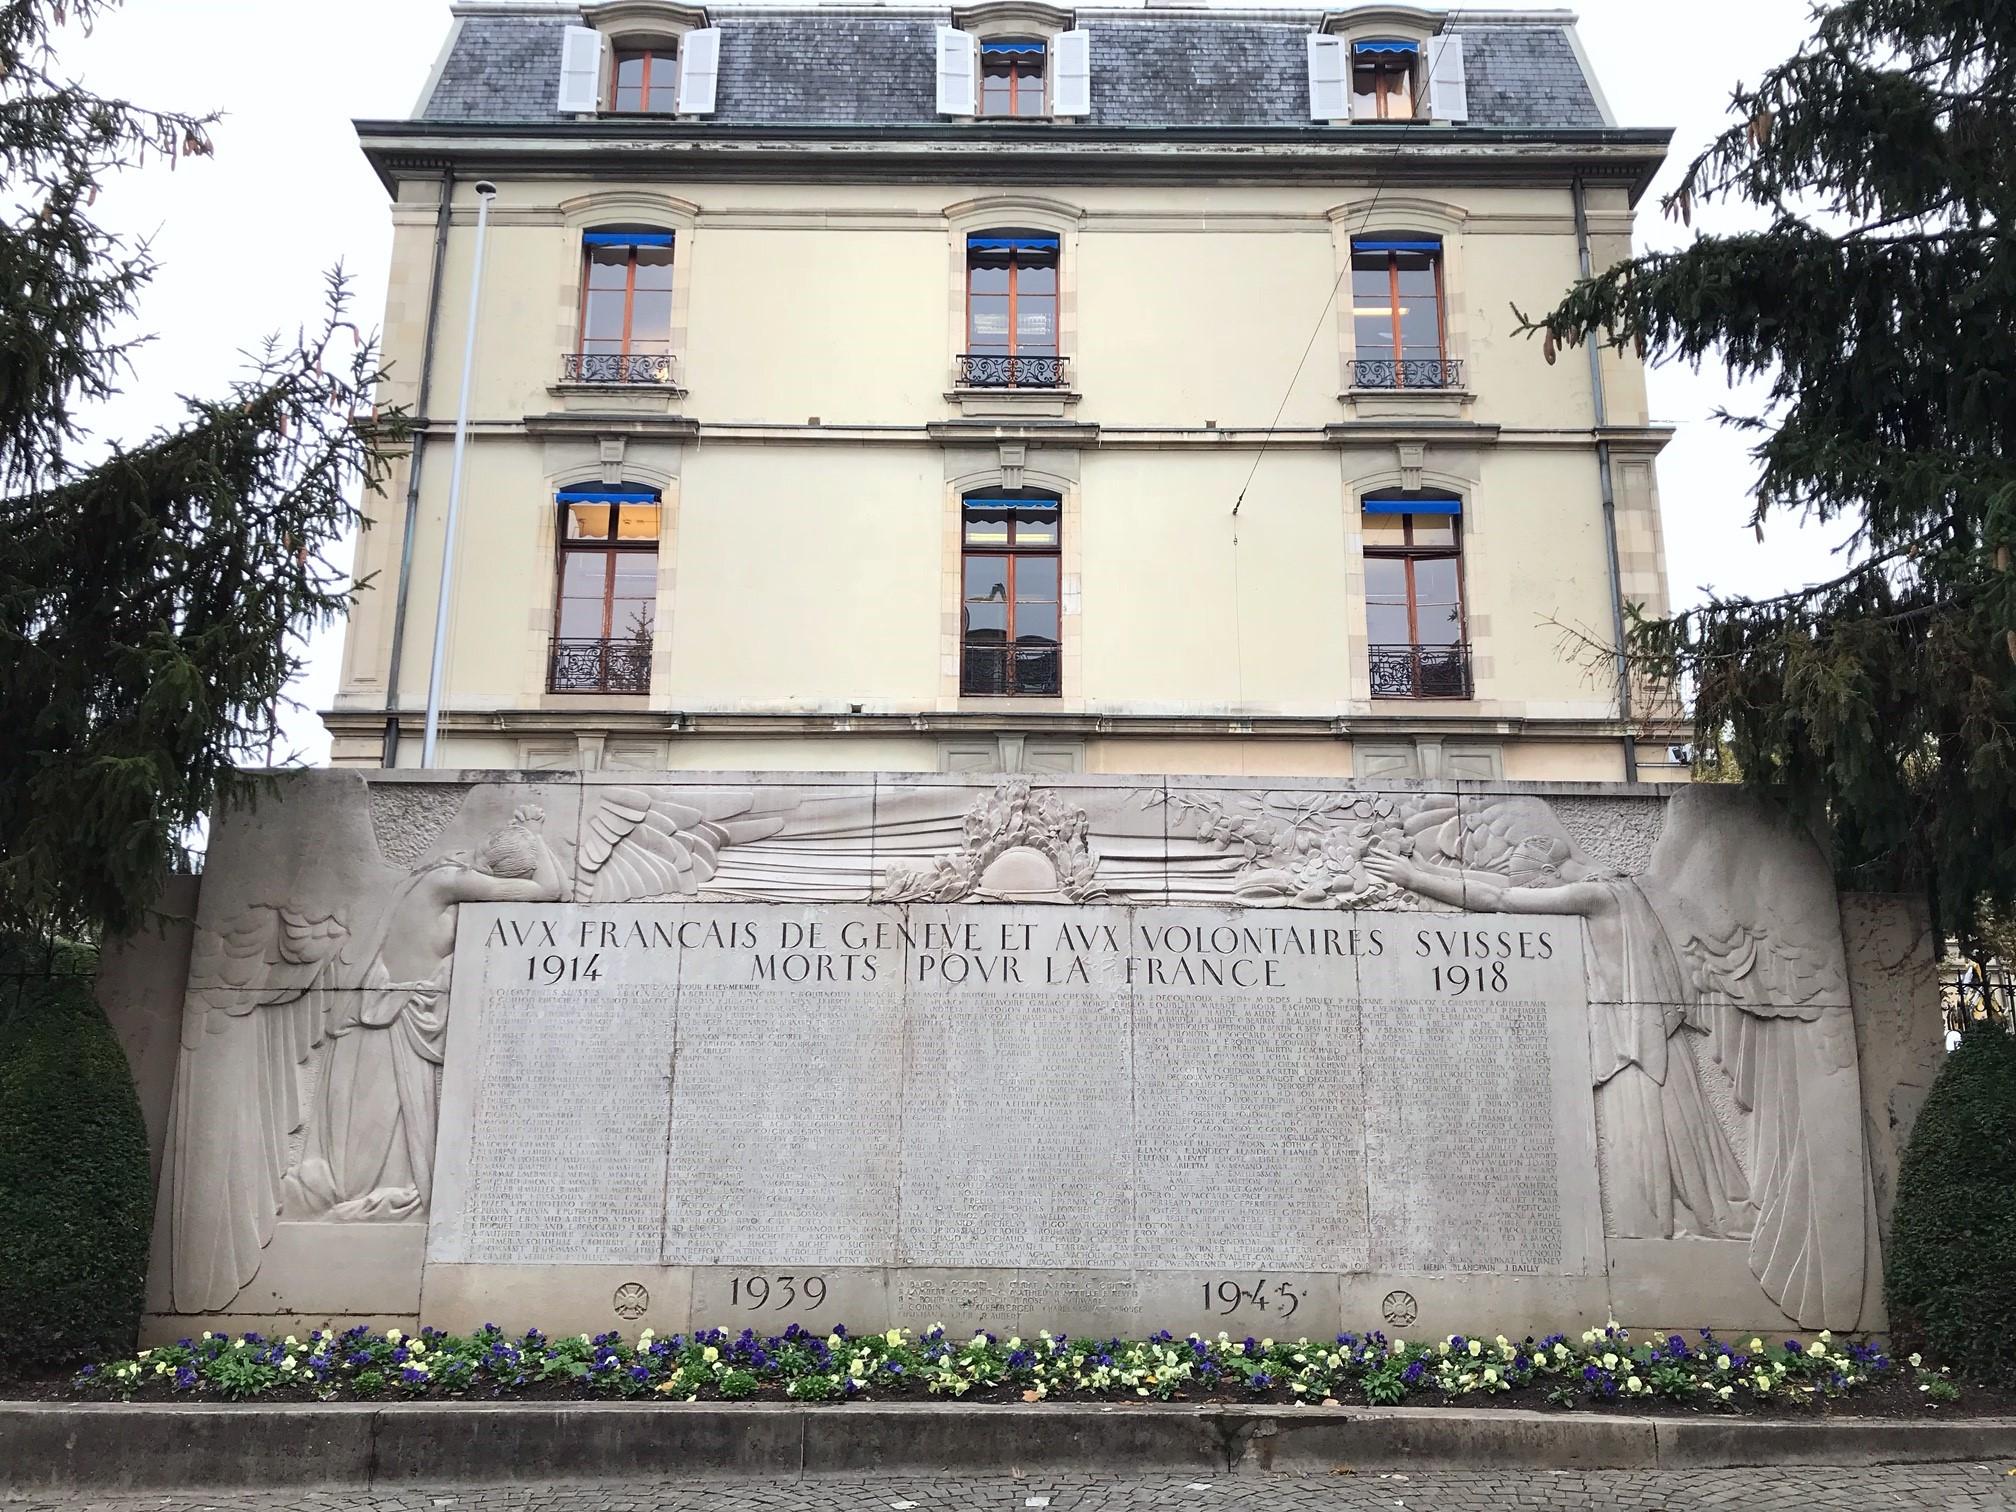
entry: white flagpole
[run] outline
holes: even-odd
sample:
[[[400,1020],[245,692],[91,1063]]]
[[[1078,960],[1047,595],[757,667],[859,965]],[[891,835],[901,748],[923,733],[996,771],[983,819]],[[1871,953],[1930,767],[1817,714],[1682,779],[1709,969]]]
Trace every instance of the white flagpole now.
[[[432,769],[436,764],[442,689],[456,551],[458,521],[463,492],[480,303],[484,277],[489,211],[498,191],[494,184],[484,180],[474,186],[479,202],[474,261],[448,507],[436,609],[436,620],[429,679],[421,766]]]

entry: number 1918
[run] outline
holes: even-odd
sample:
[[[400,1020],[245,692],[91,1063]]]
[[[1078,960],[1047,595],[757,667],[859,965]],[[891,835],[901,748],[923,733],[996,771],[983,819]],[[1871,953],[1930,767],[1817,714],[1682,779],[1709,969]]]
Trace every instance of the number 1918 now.
[[[1508,975],[1505,963],[1495,962],[1487,966],[1473,966],[1458,964],[1433,967],[1435,990],[1451,995],[1497,993],[1506,992],[1508,985]]]

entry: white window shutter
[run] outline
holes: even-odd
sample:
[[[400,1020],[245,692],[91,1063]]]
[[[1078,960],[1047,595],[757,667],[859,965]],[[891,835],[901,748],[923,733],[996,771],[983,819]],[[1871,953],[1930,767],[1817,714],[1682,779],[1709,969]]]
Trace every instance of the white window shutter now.
[[[716,106],[721,33],[719,28],[707,28],[687,32],[680,41],[677,111],[681,114],[711,114]]]
[[[1467,120],[1467,79],[1462,35],[1446,33],[1430,40],[1427,46],[1430,60],[1429,101],[1433,120],[1461,123]]]
[[[1060,33],[1053,38],[1051,53],[1054,70],[1052,90],[1052,115],[1060,117],[1085,117],[1091,114],[1091,59],[1089,30],[1078,29]]]
[[[1306,37],[1311,118],[1326,121],[1349,119],[1350,99],[1348,84],[1348,60],[1344,39],[1333,35],[1313,33]]]
[[[569,26],[564,31],[562,64],[557,109],[564,114],[594,114],[602,108],[601,87],[604,40],[603,34],[592,28]]]
[[[936,28],[937,113],[945,115],[970,116],[977,114],[976,76],[977,72],[977,42],[973,35],[957,28],[941,25]]]

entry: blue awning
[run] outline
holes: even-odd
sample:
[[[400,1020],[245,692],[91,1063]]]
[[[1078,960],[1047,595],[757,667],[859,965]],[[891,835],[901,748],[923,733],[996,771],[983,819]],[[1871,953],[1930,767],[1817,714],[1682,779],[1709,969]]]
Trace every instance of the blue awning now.
[[[1041,55],[1045,50],[1045,44],[1040,41],[986,41],[981,44],[981,53],[986,54]]]
[[[1057,509],[1061,507],[1061,500],[1053,498],[1024,498],[1018,499],[969,497],[964,500],[966,508],[1027,509]]]
[[[1462,513],[1462,500],[1452,497],[1408,497],[1404,498],[1367,498],[1362,501],[1364,513],[1384,515],[1424,514],[1429,515],[1456,516]]]
[[[1443,249],[1440,239],[1422,240],[1408,240],[1353,238],[1352,245],[1355,251],[1374,252],[1415,252],[1438,253]]]
[[[1058,252],[1060,244],[1059,238],[1054,236],[1005,237],[997,236],[969,235],[968,240],[969,251],[1039,251]]]
[[[1354,43],[1354,51],[1360,53],[1385,54],[1419,54],[1419,44],[1413,41],[1399,40],[1368,40]]]
[[[654,491],[620,490],[580,488],[560,490],[556,496],[561,504],[656,504],[661,502],[661,495]]]
[[[625,231],[583,233],[583,241],[586,246],[669,247],[673,245],[674,237],[671,232]]]

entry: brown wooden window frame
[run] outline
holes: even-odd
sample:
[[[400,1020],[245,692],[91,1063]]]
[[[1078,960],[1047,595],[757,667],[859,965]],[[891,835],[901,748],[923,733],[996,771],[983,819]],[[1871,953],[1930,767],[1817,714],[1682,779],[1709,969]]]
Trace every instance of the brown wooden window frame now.
[[[1382,518],[1402,520],[1404,528],[1402,543],[1398,545],[1366,541],[1363,547],[1366,558],[1398,559],[1404,563],[1408,614],[1409,646],[1467,644],[1468,632],[1465,572],[1462,546],[1463,534],[1460,515],[1419,515],[1411,514],[1385,514]],[[1420,638],[1419,617],[1420,604],[1416,584],[1415,564],[1426,560],[1453,560],[1456,568],[1456,628],[1458,633],[1453,642],[1425,642]],[[1450,522],[1451,539],[1450,543],[1416,543],[1415,538],[1416,520],[1425,519]]]
[[[962,497],[960,508],[960,697],[1062,697],[1063,597],[1062,550],[1063,538],[1062,499],[1054,493],[1023,490],[986,490]],[[1056,635],[1052,651],[1055,661],[1053,686],[1031,691],[1017,686],[1017,621],[1022,605],[1020,601],[1019,571],[1023,561],[1043,559],[1054,564],[1055,597],[1031,602],[1031,607],[1047,607],[1054,616]],[[970,565],[976,558],[1005,560],[1002,640],[998,647],[986,647],[1000,656],[1002,672],[1000,689],[974,688],[968,674],[972,649],[968,586]],[[969,541],[969,521],[976,509],[998,506],[1011,515],[1010,539],[1002,544]],[[1021,522],[1012,517],[1017,506],[1042,510],[1054,524],[1051,540],[1023,544],[1019,539]]]
[[[1413,121],[1418,119],[1421,100],[1420,53],[1378,53],[1361,51],[1355,44],[1350,51],[1350,97],[1353,120],[1378,121]],[[1408,108],[1404,114],[1389,113],[1389,104],[1398,94],[1391,83],[1395,76],[1405,77]],[[1375,103],[1373,115],[1358,115],[1358,100],[1369,92]],[[1358,77],[1361,70],[1373,74],[1373,88],[1370,92],[1358,89]]]
[[[1006,254],[1008,278],[1005,351],[998,353],[1011,359],[1020,356],[1061,357],[1061,235],[1058,248],[1040,254],[1011,251]],[[1054,276],[1051,294],[1025,296],[1049,302],[1051,336],[1046,348],[1026,349],[1021,344],[1019,317],[1021,273],[1025,270],[1047,269]],[[983,351],[973,328],[974,304],[973,274],[985,255],[968,250],[965,267],[965,300],[966,350],[977,355]],[[974,236],[1056,235],[1048,232],[1033,233],[1018,230],[975,232]]]
[[[669,356],[671,349],[670,289],[668,289],[668,319],[665,335],[638,339],[635,329],[635,311],[640,251],[665,251],[671,260],[666,266],[676,279],[676,241],[667,248],[630,246],[627,250],[621,335],[616,353],[592,353],[601,356]],[[584,242],[581,263],[581,292],[577,314],[577,331],[580,352],[590,354],[590,339],[605,341],[609,338],[591,338],[588,325],[589,305],[596,291],[593,286],[593,271],[596,266],[595,253],[609,248]]]
[[[995,120],[1036,120],[1049,115],[1049,81],[1051,46],[1047,38],[999,36],[978,39],[975,83],[975,101],[976,119]],[[987,108],[987,65],[989,44],[1039,45],[1041,50],[1034,54],[995,54],[1008,58],[1007,110],[990,112]],[[1025,96],[1034,93],[1034,108],[1026,111],[1021,108]],[[1033,74],[1022,60],[1032,56],[1034,60]]]
[[[1411,357],[1404,341],[1399,260],[1410,254],[1393,250],[1369,250],[1361,252],[1354,240],[1351,251],[1354,356],[1360,360],[1392,360],[1396,365],[1396,387],[1404,386],[1404,363],[1419,357]],[[1383,258],[1386,265],[1389,350],[1383,353],[1368,353],[1357,347],[1358,291],[1356,287],[1361,258]],[[1434,360],[1445,372],[1449,361],[1445,252],[1439,250],[1412,254],[1429,257],[1434,275],[1434,294],[1436,317],[1436,348]]]
[[[599,642],[610,649],[620,645],[642,648],[647,669],[654,652],[658,625],[658,564],[664,528],[664,501],[658,490],[638,487],[610,491],[653,495],[653,499],[609,503],[608,533],[600,537],[569,537],[569,511],[590,501],[561,497],[557,502],[552,642],[555,648]],[[601,625],[598,635],[569,634],[567,628],[569,565],[578,558],[602,558]],[[649,600],[620,599],[616,591],[619,562],[641,558],[650,559],[652,591]],[[625,508],[652,510],[657,528],[650,536],[625,536],[621,533]],[[616,625],[617,605],[622,602],[649,602],[650,622],[641,628]],[[570,692],[643,691],[639,689],[611,689],[606,678],[592,686],[551,687],[551,691]],[[577,594],[573,602],[593,602]]]
[[[676,114],[679,76],[677,42],[668,45],[621,48],[615,51],[611,71],[610,112],[624,114]],[[641,60],[642,66],[638,106],[627,109],[619,103],[623,86],[620,82],[623,65],[628,60]],[[670,79],[662,90],[667,103],[655,109],[652,101],[654,65],[662,65]]]

